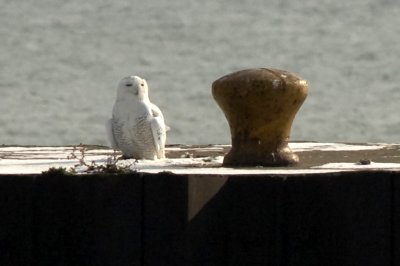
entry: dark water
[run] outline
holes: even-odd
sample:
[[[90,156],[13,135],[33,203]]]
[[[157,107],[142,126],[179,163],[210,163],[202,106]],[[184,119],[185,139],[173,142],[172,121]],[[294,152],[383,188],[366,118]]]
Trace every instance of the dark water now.
[[[123,76],[134,74],[146,78],[150,87],[150,97],[163,111],[168,124],[172,129],[169,134],[169,143],[230,143],[227,121],[212,99],[210,88],[212,81],[229,72],[250,67],[272,67],[285,69],[296,73],[309,81],[310,94],[295,120],[292,130],[292,139],[325,141],[400,142],[400,74],[400,2],[387,0],[322,1],[318,0],[303,1],[265,0],[243,1],[169,1],[165,0],[149,1],[60,1],[32,0],[22,1],[0,0],[0,126],[0,144],[21,144],[56,145],[86,143],[106,144],[104,122],[110,115],[115,96],[117,83]]]

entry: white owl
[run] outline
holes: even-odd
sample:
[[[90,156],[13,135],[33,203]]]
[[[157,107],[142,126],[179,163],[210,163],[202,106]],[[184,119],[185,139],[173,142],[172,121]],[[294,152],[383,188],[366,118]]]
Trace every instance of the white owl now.
[[[112,118],[107,121],[106,127],[109,140],[113,149],[117,150],[121,150],[125,158],[144,159],[148,159],[152,160],[165,158],[165,150],[166,134],[167,128],[165,124],[163,115],[160,109],[155,105],[150,102],[148,95],[148,86],[146,80],[136,76],[129,76],[122,79],[118,85],[117,98],[113,108]]]

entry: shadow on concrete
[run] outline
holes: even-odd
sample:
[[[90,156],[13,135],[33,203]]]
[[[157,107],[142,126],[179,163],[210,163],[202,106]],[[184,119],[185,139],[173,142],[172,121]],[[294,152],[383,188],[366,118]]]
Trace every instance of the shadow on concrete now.
[[[252,176],[230,177],[221,189],[188,224],[184,233],[186,238],[185,265],[394,265],[394,251],[399,249],[393,238],[394,228],[399,226],[398,219],[394,220],[395,212],[392,192],[392,180],[395,176],[389,173],[376,172],[372,173],[344,173],[321,177],[316,175],[281,177]]]

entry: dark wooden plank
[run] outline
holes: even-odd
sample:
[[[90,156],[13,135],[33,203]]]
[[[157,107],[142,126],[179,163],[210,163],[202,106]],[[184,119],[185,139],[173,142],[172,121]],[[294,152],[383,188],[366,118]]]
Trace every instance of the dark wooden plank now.
[[[133,176],[127,175],[117,176],[41,176],[36,178],[35,183],[33,211],[34,215],[33,222],[34,259],[35,265],[139,265],[142,259],[141,238],[141,177],[137,175]]]
[[[396,173],[392,173],[392,180],[393,188],[391,197],[393,202],[392,207],[392,243],[392,251],[393,261],[392,265],[400,265],[400,174]]]
[[[279,265],[281,236],[276,230],[279,224],[280,216],[279,204],[281,196],[282,179],[265,176],[230,176],[220,189],[189,222],[187,233],[187,265]],[[204,178],[197,183],[208,181]],[[201,185],[206,188],[205,184]]]
[[[32,215],[31,209],[32,203],[32,189],[33,181],[31,177],[27,176],[0,176],[0,265],[31,265],[31,259],[33,246],[32,239],[31,223]]]
[[[188,181],[187,176],[175,175],[165,172],[158,174],[150,174],[144,175],[143,196],[143,221],[142,225],[143,243],[143,265],[184,265],[184,256],[183,252],[185,247],[184,238],[188,214],[188,198],[187,185]]]
[[[310,175],[302,177],[288,177],[285,183],[284,201],[283,205],[284,211],[281,228],[283,235],[283,253],[284,265],[391,265],[391,179],[391,174],[387,172],[350,172],[346,173],[323,175]]]

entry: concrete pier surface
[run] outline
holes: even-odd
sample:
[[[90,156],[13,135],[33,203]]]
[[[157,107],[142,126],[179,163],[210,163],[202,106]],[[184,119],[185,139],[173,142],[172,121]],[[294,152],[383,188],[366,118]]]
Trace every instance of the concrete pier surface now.
[[[211,145],[195,146],[171,145],[167,147],[167,159],[159,161],[116,160],[120,155],[103,146],[34,147],[0,146],[0,265],[400,265],[400,144],[362,144],[291,142],[290,147],[299,155],[300,163],[294,166],[278,168],[221,168],[223,156],[229,149],[230,145]],[[102,166],[112,163],[124,171],[117,173],[105,173]]]
[[[116,164],[122,168],[128,168],[132,171],[146,173],[156,173],[167,171],[178,174],[285,174],[318,173],[369,170],[400,170],[400,144],[372,143],[368,144],[301,142],[290,142],[289,147],[300,157],[300,163],[289,167],[243,167],[237,168],[221,167],[223,156],[230,150],[230,145],[170,145],[166,147],[166,155],[167,159],[154,161],[150,160],[118,160]],[[85,168],[85,164],[105,165],[110,162],[114,163],[122,154],[104,146],[88,145],[75,145],[77,146],[53,147],[31,146],[0,146],[0,174],[39,174],[49,169],[62,167],[68,169],[73,168],[79,173],[88,173]]]

